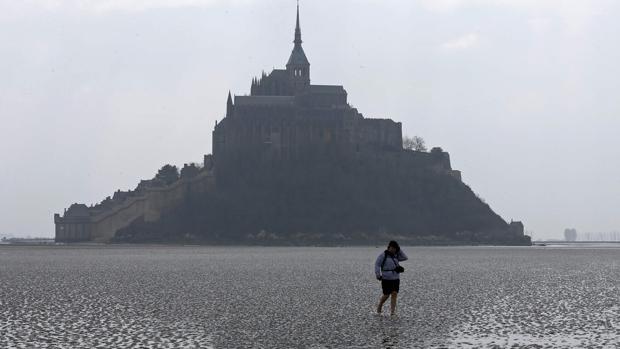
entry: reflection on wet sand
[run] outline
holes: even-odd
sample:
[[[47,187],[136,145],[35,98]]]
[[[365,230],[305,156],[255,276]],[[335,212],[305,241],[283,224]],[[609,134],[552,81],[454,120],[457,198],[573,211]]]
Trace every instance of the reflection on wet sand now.
[[[380,329],[382,338],[381,345],[382,348],[388,349],[399,348],[399,342],[401,329],[400,328],[401,324],[397,316],[391,317],[387,317],[379,316],[380,321],[378,321],[378,325]]]
[[[232,348],[445,348],[510,347],[514,345],[537,345],[550,348],[589,347],[612,348],[620,339],[619,249],[558,249],[472,247],[468,248],[408,248],[407,272],[402,275],[397,316],[375,314],[374,310],[381,291],[379,283],[374,279],[373,262],[378,250],[374,248],[249,248],[112,246],[104,247],[13,247],[0,247],[0,347],[85,348]]]

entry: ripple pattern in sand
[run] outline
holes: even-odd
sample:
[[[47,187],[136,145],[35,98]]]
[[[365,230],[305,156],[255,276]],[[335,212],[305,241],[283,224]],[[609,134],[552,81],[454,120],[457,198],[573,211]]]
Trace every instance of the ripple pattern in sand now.
[[[402,277],[398,317],[376,316],[372,310],[381,289],[373,277],[372,264],[380,248],[270,248],[109,246],[19,247],[0,247],[0,347],[15,348],[364,348],[502,348],[507,347],[540,348],[612,348],[620,341],[618,249],[554,249],[477,247],[461,248],[409,248],[411,260],[404,263],[408,271]]]

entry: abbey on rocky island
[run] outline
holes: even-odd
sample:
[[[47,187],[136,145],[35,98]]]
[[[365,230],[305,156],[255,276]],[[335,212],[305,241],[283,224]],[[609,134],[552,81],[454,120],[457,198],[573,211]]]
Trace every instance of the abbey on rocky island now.
[[[264,243],[302,240],[306,242],[367,241],[393,236],[425,242],[424,236],[440,237],[441,241],[505,241],[522,244],[526,240],[521,222],[505,223],[462,182],[460,172],[451,168],[449,154],[437,147],[428,152],[403,149],[401,123],[388,119],[367,119],[347,102],[347,91],[340,85],[311,85],[309,61],[303,49],[298,4],[293,49],[284,69],[277,69],[252,80],[249,95],[228,95],[225,117],[215,125],[212,135],[212,155],[206,155],[202,165],[186,165],[173,180],[165,180],[159,175],[150,180],[143,180],[134,191],[118,192],[97,205],[72,204],[63,215],[54,215],[57,242],[164,241],[186,239],[201,241],[227,241],[231,238]],[[378,203],[392,190],[396,193],[409,193],[410,198],[395,198],[374,209],[370,203]],[[364,188],[365,183],[386,182],[382,192]],[[330,192],[325,198],[305,199],[301,193]],[[455,215],[455,223],[441,223],[451,214]],[[401,211],[400,206],[407,205],[407,200],[413,200],[409,208]],[[261,214],[261,205],[274,208]],[[374,217],[372,211],[388,211]],[[255,188],[263,186],[273,188],[268,191]]]

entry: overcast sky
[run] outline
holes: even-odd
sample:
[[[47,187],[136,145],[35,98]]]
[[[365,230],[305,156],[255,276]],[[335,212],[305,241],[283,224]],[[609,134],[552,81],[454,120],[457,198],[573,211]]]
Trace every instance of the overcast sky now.
[[[373,0],[301,1],[301,20],[304,49],[312,65],[312,83],[345,85],[351,103],[367,117],[388,117],[403,123],[403,134],[423,136],[429,146],[440,146],[451,154],[453,168],[463,171],[463,180],[506,220],[522,220],[534,238],[559,238],[568,226],[583,232],[620,230],[620,2],[609,0],[427,0],[409,1]],[[133,189],[141,179],[151,178],[161,165],[202,161],[202,155],[211,152],[211,132],[215,122],[223,117],[228,89],[235,94],[248,94],[252,77],[275,68],[283,68],[292,48],[295,16],[295,0],[0,0],[0,236],[53,236],[53,216],[74,202],[97,203],[118,189]]]

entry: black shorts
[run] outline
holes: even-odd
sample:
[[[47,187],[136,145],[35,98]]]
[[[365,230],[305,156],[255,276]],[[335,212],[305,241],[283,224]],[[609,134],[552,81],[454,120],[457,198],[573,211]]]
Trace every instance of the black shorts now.
[[[401,280],[398,279],[394,280],[381,280],[381,284],[383,293],[384,295],[388,295],[394,292],[398,293],[399,291],[399,287],[400,281]]]

